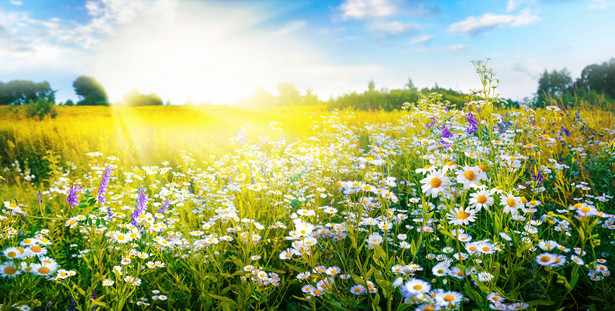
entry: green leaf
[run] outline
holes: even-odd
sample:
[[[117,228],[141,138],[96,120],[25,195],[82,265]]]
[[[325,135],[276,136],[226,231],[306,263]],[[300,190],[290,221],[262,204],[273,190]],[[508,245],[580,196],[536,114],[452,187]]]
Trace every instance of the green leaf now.
[[[527,302],[529,306],[546,305],[551,305],[555,304],[555,301],[538,300],[534,300],[534,301]]]
[[[233,300],[227,297],[217,295],[213,294],[210,293],[209,296],[213,298],[227,303],[234,309],[238,308],[237,307],[237,303]]]
[[[297,200],[298,199],[293,199],[290,203],[293,208],[301,205],[301,201]]]

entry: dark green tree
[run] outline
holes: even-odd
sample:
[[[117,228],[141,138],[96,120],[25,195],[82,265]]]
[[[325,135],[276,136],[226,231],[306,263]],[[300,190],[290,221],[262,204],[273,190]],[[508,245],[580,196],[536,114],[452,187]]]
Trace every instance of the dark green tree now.
[[[598,93],[604,93],[614,99],[615,99],[615,58],[611,58],[608,62],[604,62],[600,65],[596,64],[588,65],[582,70],[580,78],[576,82],[578,88],[583,88],[588,91],[594,91]]]
[[[539,79],[538,83],[537,96],[537,106],[542,107],[550,96],[556,97],[560,97],[567,91],[568,91],[573,84],[573,81],[567,69],[563,67],[560,71],[554,70],[551,73],[545,70]]]
[[[139,93],[137,89],[133,87],[133,88],[124,95],[123,100],[123,104],[130,106],[146,106],[163,105],[163,101],[160,97],[153,93],[147,94],[143,94]]]
[[[27,103],[30,101],[35,101],[40,98],[45,98],[48,100],[55,101],[54,92],[47,81],[39,82],[35,82],[27,80],[13,80],[5,84],[0,82],[0,105],[9,105],[7,104],[22,105]]]
[[[81,75],[73,82],[73,86],[76,94],[83,98],[76,104],[81,105],[108,105],[108,97],[106,92],[104,88],[95,78]]]

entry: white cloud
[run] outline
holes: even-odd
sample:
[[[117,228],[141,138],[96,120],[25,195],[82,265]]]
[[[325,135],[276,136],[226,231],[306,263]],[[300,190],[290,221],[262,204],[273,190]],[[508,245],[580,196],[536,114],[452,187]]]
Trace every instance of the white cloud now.
[[[385,21],[377,20],[372,22],[367,25],[368,30],[374,33],[384,35],[395,35],[403,33],[410,30],[416,30],[421,28],[421,26],[417,24],[413,23],[406,23],[398,21]]]
[[[433,40],[434,37],[430,35],[423,35],[421,36],[415,37],[409,42],[412,44],[417,45],[421,45]]]
[[[439,50],[444,51],[457,52],[468,48],[468,46],[464,44],[456,44],[458,45],[454,45],[441,47],[438,48]]]
[[[539,20],[538,16],[531,14],[529,10],[524,10],[518,15],[498,15],[487,13],[479,17],[471,16],[462,21],[449,26],[449,31],[463,33],[471,36],[476,35],[484,31],[504,26],[512,26],[516,27],[529,25],[534,23]]]
[[[24,3],[22,1],[16,0],[10,0],[10,3],[16,6],[20,6]]]
[[[338,8],[341,12],[341,18],[344,20],[351,19],[355,19],[359,20],[369,18],[380,18],[393,16],[398,10],[398,1],[394,0],[345,0]]]
[[[296,31],[302,29],[306,27],[307,23],[305,20],[296,20],[286,23],[278,32],[278,34],[283,35],[285,35]]]
[[[508,0],[507,9],[508,12],[515,10],[521,3],[524,0]]]
[[[603,0],[591,0],[592,4],[589,7],[589,9],[606,9],[608,6],[615,5],[615,1]]]

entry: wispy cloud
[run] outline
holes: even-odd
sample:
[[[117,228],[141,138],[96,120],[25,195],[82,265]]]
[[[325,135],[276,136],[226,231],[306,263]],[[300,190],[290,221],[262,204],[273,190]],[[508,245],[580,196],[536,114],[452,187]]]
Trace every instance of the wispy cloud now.
[[[308,23],[304,20],[296,20],[286,23],[279,31],[278,29],[278,34],[283,35],[285,35],[296,31],[305,28],[306,24]]]
[[[467,49],[468,47],[467,45],[463,44],[456,44],[458,45],[454,45],[439,47],[438,50],[443,51],[456,52]]]
[[[589,5],[589,9],[605,9],[610,6],[615,5],[615,1],[609,0],[594,0],[590,1],[592,2],[590,6]]]
[[[22,1],[16,0],[10,0],[10,3],[17,6],[21,6],[23,3]]]
[[[449,31],[454,32],[463,33],[467,35],[473,36],[485,31],[505,26],[512,26],[514,27],[530,25],[540,20],[538,16],[533,14],[528,10],[524,10],[518,15],[498,15],[487,13],[479,17],[471,16],[462,21],[449,26]]]
[[[372,22],[367,25],[368,30],[374,33],[381,35],[396,35],[401,34],[408,31],[421,29],[421,25],[414,23],[403,22],[397,21],[382,21],[378,20]]]
[[[525,64],[519,61],[519,62],[514,63],[513,67],[512,65],[512,70],[515,72],[521,73],[525,75],[533,80],[538,80],[539,74],[540,73],[535,70],[530,70],[530,68]]]
[[[434,39],[434,37],[430,35],[421,35],[423,36],[414,37],[410,42],[411,44],[416,45],[421,45],[427,43],[432,40]]]
[[[392,16],[398,12],[398,8],[399,0],[345,0],[338,8],[340,11],[342,20],[354,19],[359,20],[371,18],[380,18]]]

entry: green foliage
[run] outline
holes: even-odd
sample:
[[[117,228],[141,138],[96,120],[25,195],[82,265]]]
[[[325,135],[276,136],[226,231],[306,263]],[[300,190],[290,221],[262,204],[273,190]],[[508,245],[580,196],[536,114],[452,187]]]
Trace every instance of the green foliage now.
[[[20,105],[45,97],[49,97],[53,98],[54,92],[47,81],[40,82],[36,82],[25,80],[13,80],[7,83],[0,82],[0,105],[7,105],[11,104],[16,105]]]
[[[334,99],[329,100],[327,104],[329,109],[339,109],[350,108],[360,110],[384,110],[389,111],[401,109],[404,103],[414,103],[418,101],[421,93],[425,94],[435,92],[443,95],[443,99],[449,102],[451,107],[455,107],[459,108],[463,106],[467,99],[468,95],[449,89],[445,89],[437,86],[437,85],[432,88],[423,88],[419,92],[410,79],[406,85],[407,89],[394,89],[389,91],[385,90],[375,91],[375,84],[372,79],[368,84],[368,90],[362,93],[358,93],[354,92],[340,96]]]
[[[560,71],[554,70],[552,72],[544,71],[538,82],[538,88],[537,92],[538,96],[538,103],[546,102],[544,101],[548,95],[557,96],[562,96],[572,86],[573,82],[567,69],[563,67]]]
[[[108,105],[108,97],[106,92],[104,88],[95,78],[81,75],[73,82],[73,86],[76,94],[83,98],[76,104],[81,105]]]
[[[123,100],[123,104],[129,106],[152,106],[163,105],[163,101],[160,97],[153,93],[147,94],[142,94],[138,92],[136,88],[132,88],[130,91],[125,94]]]
[[[55,107],[55,103],[52,95],[47,97],[43,97],[32,100],[29,100],[26,104],[17,106],[13,106],[10,108],[18,118],[23,117],[39,121],[48,118],[55,118],[57,114]]]
[[[615,108],[613,104],[615,101],[615,58],[611,58],[608,62],[604,62],[601,64],[592,64],[585,67],[582,71],[580,76],[574,83],[569,73],[565,68],[559,71],[554,70],[551,72],[545,71],[540,78],[536,98],[535,106],[540,107],[544,107],[548,105],[556,105],[566,107],[564,108],[597,107],[607,110],[611,110]]]
[[[25,106],[26,116],[33,119],[38,120],[42,120],[47,117],[51,118],[55,118],[57,114],[55,107],[55,103],[53,99],[47,98],[39,98],[35,100],[30,100]]]

